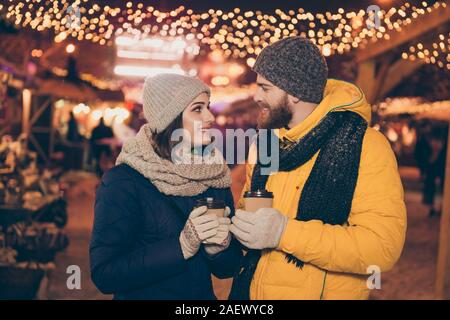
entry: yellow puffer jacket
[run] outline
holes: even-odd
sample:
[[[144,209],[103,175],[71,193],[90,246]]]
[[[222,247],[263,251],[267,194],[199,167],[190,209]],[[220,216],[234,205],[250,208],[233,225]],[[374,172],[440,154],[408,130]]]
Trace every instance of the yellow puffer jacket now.
[[[317,220],[304,222],[295,220],[301,191],[317,158],[317,154],[304,165],[290,172],[279,172],[268,178],[267,189],[274,193],[274,207],[290,218],[277,250],[264,250],[252,282],[250,296],[251,300],[268,299],[367,299],[369,295],[367,283],[369,266],[376,265],[382,272],[390,270],[400,256],[404,243],[406,228],[406,210],[403,197],[403,188],[399,175],[395,157],[389,144],[383,135],[370,127],[364,135],[358,180],[347,225],[329,225]],[[347,82],[330,79],[327,83],[323,100],[313,112],[300,124],[289,130],[281,129],[278,136],[294,141],[298,140],[314,127],[328,112],[348,110],[358,113],[370,123],[371,109],[360,89],[356,86]],[[247,178],[243,192],[249,190],[256,150],[252,145],[247,166]],[[294,255],[305,263],[302,269],[286,261],[284,252]],[[243,200],[242,195],[237,206],[243,209]],[[381,272],[381,286],[384,279]]]

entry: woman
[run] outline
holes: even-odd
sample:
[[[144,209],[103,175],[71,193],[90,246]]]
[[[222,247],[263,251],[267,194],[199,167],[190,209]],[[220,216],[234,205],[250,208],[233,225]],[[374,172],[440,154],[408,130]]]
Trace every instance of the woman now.
[[[210,197],[223,200],[226,205],[226,216],[234,212],[233,200],[230,188],[231,180],[229,170],[220,152],[214,149],[210,152],[197,153],[212,142],[208,131],[215,119],[209,110],[209,88],[199,80],[179,75],[162,74],[145,80],[143,94],[143,109],[148,123],[142,127],[136,137],[128,140],[124,145],[114,167],[104,175],[96,193],[95,218],[90,250],[92,280],[102,293],[113,294],[115,299],[215,299],[212,286],[211,273],[220,278],[232,277],[241,257],[240,245],[229,234],[230,219],[205,214],[207,210],[205,206],[196,208],[196,200]],[[182,129],[182,142],[171,141],[178,132]]]

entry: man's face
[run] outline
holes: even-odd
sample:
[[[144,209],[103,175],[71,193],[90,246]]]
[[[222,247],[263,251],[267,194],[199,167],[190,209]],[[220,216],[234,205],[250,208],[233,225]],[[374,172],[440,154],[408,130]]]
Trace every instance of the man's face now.
[[[259,75],[257,77],[257,84],[258,88],[254,96],[255,101],[262,109],[258,119],[258,128],[265,129],[275,129],[284,127],[288,125],[292,118],[292,112],[288,104],[288,94],[284,91],[274,85],[263,77]]]

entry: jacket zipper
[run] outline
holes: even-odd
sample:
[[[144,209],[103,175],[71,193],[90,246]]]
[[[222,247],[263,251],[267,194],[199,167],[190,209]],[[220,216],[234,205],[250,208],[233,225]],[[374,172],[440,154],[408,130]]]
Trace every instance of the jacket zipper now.
[[[262,299],[262,282],[263,276],[266,270],[267,265],[271,254],[273,252],[269,251],[266,256],[265,259],[264,263],[261,267],[261,271],[257,283],[256,281],[257,285],[256,292],[257,290],[257,295],[256,299],[258,300]],[[285,196],[286,186],[287,188],[287,183],[285,183],[283,187],[282,200],[284,200]],[[289,181],[288,176],[286,180]]]
[[[263,276],[264,273],[271,253],[268,253],[266,260],[268,260],[261,266],[261,270],[260,275],[258,281],[256,281],[257,285],[256,289],[257,293],[257,295],[256,299],[261,299],[262,295],[261,293],[262,291],[261,285]],[[328,115],[328,113],[344,107],[352,105],[362,100],[363,96],[361,89],[357,86],[356,86],[359,91],[361,95],[361,97],[354,101],[350,103],[336,106],[327,112]],[[321,301],[323,296],[325,285],[325,283],[327,272],[325,271],[322,290],[320,296]],[[285,194],[284,190],[285,191],[287,183],[286,182],[283,188],[283,195]]]
[[[324,274],[322,289],[320,296],[320,300],[323,300],[323,296],[325,287],[325,283],[327,275],[327,271],[325,269]]]

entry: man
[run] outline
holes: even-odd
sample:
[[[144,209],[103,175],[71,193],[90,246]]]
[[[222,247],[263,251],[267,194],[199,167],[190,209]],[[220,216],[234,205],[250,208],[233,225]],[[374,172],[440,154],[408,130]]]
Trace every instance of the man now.
[[[101,117],[99,123],[92,131],[90,142],[91,149],[94,160],[95,158],[96,171],[99,176],[103,175],[102,160],[106,157],[110,157],[112,152],[110,146],[101,143],[101,140],[107,138],[114,138],[114,133],[111,127],[107,126],[104,121],[103,117]]]
[[[265,189],[274,193],[273,208],[264,208],[255,212],[237,211],[230,230],[242,244],[249,249],[239,274],[235,279],[230,299],[367,299],[369,295],[368,278],[374,271],[384,272],[392,268],[399,257],[404,243],[406,227],[406,211],[403,198],[403,190],[394,155],[388,142],[383,135],[370,127],[371,109],[360,89],[353,84],[327,78],[328,72],[326,62],[319,49],[309,40],[299,37],[290,37],[276,42],[262,51],[255,64],[258,88],[254,99],[263,108],[259,123],[259,128],[276,129],[280,142],[278,172],[263,176],[255,145],[250,150],[246,184],[243,191]],[[244,208],[242,196],[237,207]]]

